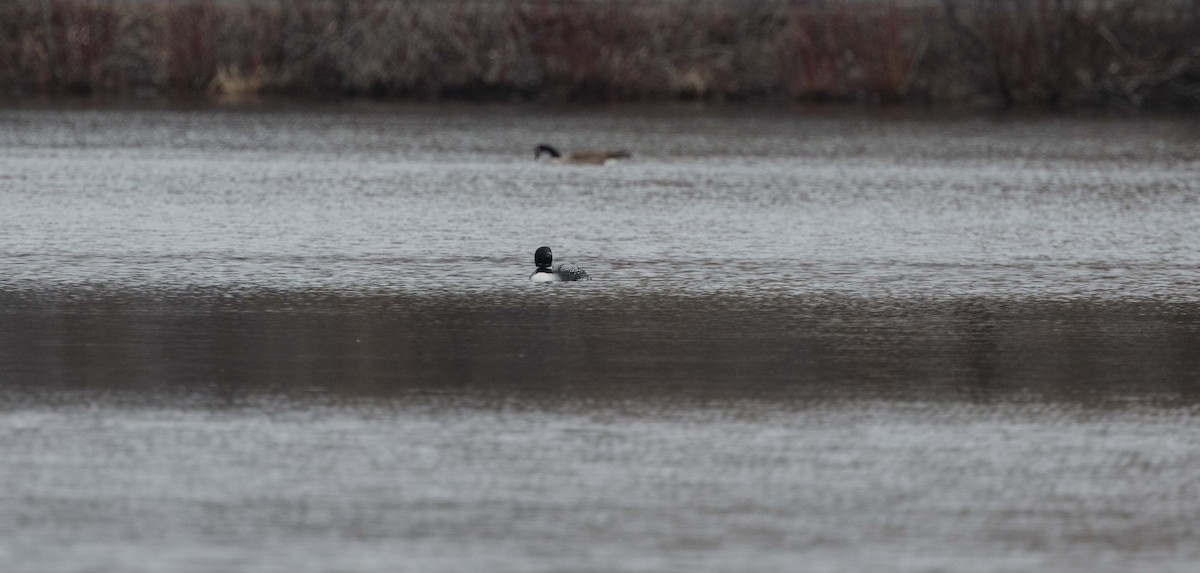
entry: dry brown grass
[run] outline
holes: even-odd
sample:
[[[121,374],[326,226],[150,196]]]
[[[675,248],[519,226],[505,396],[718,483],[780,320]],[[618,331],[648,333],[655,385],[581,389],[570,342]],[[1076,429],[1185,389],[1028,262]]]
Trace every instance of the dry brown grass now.
[[[1200,1],[1048,0],[838,3],[776,0],[176,0],[0,0],[0,94],[63,93],[245,96],[256,94],[490,99],[611,100],[699,98],[718,100],[817,100],[1043,106],[1107,105],[1142,106],[1195,106],[1200,100]]]

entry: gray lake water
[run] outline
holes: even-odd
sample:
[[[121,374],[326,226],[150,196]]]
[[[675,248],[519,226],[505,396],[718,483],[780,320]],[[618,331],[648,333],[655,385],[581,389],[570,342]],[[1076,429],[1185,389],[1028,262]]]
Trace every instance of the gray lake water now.
[[[0,571],[1196,571],[1200,562],[1200,120],[1176,117],[926,117],[916,114],[734,108],[539,109],[527,106],[265,106],[143,109],[18,106],[0,110]],[[532,148],[543,141],[565,148],[628,148],[633,160],[604,168],[535,163]],[[541,244],[590,271],[592,282],[531,285],[532,251]]]

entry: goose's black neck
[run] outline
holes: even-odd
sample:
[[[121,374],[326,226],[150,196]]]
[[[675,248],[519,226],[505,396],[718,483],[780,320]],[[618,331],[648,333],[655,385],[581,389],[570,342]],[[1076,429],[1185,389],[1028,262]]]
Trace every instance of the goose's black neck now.
[[[551,146],[546,144],[539,144],[535,149],[535,159],[539,158],[544,152],[553,158],[560,158],[561,154],[558,150]]]

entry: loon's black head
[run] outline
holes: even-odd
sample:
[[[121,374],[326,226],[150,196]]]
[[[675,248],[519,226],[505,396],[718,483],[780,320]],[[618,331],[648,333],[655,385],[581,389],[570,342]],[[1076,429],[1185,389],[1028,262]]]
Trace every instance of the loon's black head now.
[[[547,144],[540,144],[535,147],[535,159],[539,159],[544,152],[553,158],[561,158],[561,153],[553,147]]]
[[[534,262],[538,269],[549,269],[552,263],[553,257],[551,249],[548,247],[544,246],[536,249],[534,256]]]

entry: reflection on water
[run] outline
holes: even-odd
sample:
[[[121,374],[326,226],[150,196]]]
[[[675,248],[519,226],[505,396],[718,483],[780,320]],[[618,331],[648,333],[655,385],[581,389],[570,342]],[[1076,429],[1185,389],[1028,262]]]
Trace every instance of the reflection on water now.
[[[345,399],[376,398],[405,401],[415,395],[453,391],[474,399],[598,402],[665,399],[677,404],[731,399],[760,400],[778,404],[816,400],[893,398],[930,400],[1061,399],[1091,403],[1130,400],[1195,400],[1200,397],[1200,305],[1128,301],[1037,301],[860,299],[837,296],[750,298],[729,295],[603,294],[562,286],[533,288],[521,295],[349,295],[330,292],[143,294],[95,291],[79,299],[60,293],[9,293],[0,299],[5,319],[0,329],[0,360],[8,387],[33,396],[76,391],[195,398],[220,406],[264,395]]]
[[[0,455],[0,559],[13,570],[248,571],[584,571],[601,570],[778,571],[803,563],[818,571],[877,568],[920,571],[933,569],[1186,570],[1200,562],[1192,528],[1200,513],[1194,470],[1200,462],[1200,306],[1137,301],[884,300],[825,296],[755,299],[742,296],[596,295],[585,289],[542,288],[517,296],[370,296],[327,292],[237,293],[9,292],[0,301]]]
[[[666,109],[570,113],[518,108],[369,108],[255,111],[3,110],[0,123],[0,571],[497,571],[1196,570],[1197,469],[1200,465],[1200,209],[1200,139],[1195,121],[1033,118],[996,121]],[[613,169],[568,169],[531,162],[533,144],[542,141],[573,147],[630,147],[636,158]],[[546,286],[528,284],[532,250],[543,243],[589,270],[595,281]]]

